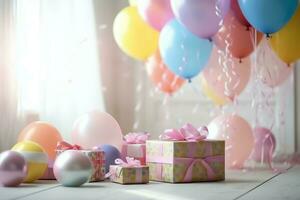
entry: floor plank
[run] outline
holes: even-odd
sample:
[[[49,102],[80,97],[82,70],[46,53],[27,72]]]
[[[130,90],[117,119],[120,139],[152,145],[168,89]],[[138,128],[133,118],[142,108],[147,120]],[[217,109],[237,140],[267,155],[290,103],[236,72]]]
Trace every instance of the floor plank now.
[[[22,184],[18,187],[0,187],[0,200],[11,200],[20,198],[26,196],[31,195],[35,193],[51,189],[60,186],[56,181],[49,181],[39,180],[34,183],[30,184]]]
[[[300,199],[300,180],[299,182],[300,174],[300,166],[295,166],[286,172],[275,177],[268,181],[260,187],[259,187],[252,191],[244,195],[240,198],[239,199],[243,200],[264,199],[280,200],[284,199],[288,199],[293,200],[293,199],[298,200]]]
[[[57,199],[55,200],[65,199],[75,200],[78,199],[107,199],[105,200],[114,199],[128,199],[132,200],[149,199],[163,200],[168,199],[176,200],[199,199],[220,199],[220,197],[225,200],[233,199],[245,193],[270,178],[277,175],[268,171],[250,171],[246,172],[238,171],[232,171],[227,173],[226,177],[226,181],[222,182],[179,184],[173,184],[153,182],[147,185],[123,185],[107,182],[94,183],[86,184],[79,188],[67,188],[61,186],[19,198],[23,200]]]

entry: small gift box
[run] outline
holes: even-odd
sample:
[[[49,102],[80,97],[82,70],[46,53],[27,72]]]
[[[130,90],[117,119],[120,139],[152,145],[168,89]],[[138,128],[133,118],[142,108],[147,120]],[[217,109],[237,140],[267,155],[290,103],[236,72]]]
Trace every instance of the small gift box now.
[[[114,182],[122,184],[135,184],[148,183],[149,181],[149,167],[144,165],[141,165],[140,161],[133,158],[127,157],[126,162],[121,159],[116,159],[115,161],[116,165],[110,165],[110,170],[107,176],[109,176],[111,181]]]
[[[72,145],[63,141],[58,143],[56,151],[57,152],[57,156],[61,153],[67,150],[77,150],[87,155],[92,163],[93,167],[93,173],[90,179],[90,183],[91,182],[103,181],[105,178],[105,156],[104,151],[98,150],[100,149],[94,150],[83,150],[80,146],[76,145]]]
[[[128,134],[124,136],[124,141],[122,147],[121,153],[121,157],[124,161],[126,158],[127,157],[132,157],[135,159],[140,161],[142,165],[145,165],[146,163],[146,141],[149,137],[149,133],[145,132],[139,132],[137,133],[128,133]]]
[[[225,161],[224,157],[225,147],[225,142],[216,140],[206,140],[206,136],[200,133],[208,132],[207,127],[202,127],[201,130],[196,130],[191,124],[187,124],[178,130],[174,129],[166,130],[164,134],[160,136],[160,140],[146,141],[147,161],[150,171],[150,180],[168,182],[174,183],[183,182],[217,181],[225,179]]]

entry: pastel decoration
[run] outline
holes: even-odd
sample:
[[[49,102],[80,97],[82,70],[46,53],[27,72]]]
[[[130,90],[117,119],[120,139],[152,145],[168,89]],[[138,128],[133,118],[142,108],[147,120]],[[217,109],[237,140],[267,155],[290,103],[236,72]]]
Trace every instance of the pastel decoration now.
[[[200,38],[190,32],[182,25],[176,20],[172,20],[165,25],[160,34],[159,43],[159,47],[162,58],[163,61],[170,70],[175,74],[185,79],[190,80],[201,72],[205,66],[211,54],[212,48],[212,44],[209,40]]]
[[[141,165],[140,161],[130,157],[126,157],[125,161],[121,159],[116,159],[115,161],[115,165],[110,165],[110,168],[107,177],[109,177],[112,182],[114,182],[122,184],[135,184],[144,183],[144,184],[149,182],[149,167],[144,165]]]
[[[285,24],[289,21],[294,14],[297,8],[298,4],[298,0],[283,0],[285,1],[279,0],[238,0],[240,8],[241,8],[242,12],[245,17],[253,27],[259,31],[267,34],[271,34],[276,32],[283,28]]]
[[[23,141],[18,143],[12,147],[12,150],[20,153],[25,159],[27,163],[27,175],[25,179],[24,178],[24,182],[29,183],[33,182],[43,176],[48,166],[48,160],[47,155],[44,149],[38,144],[34,142],[30,141]]]
[[[156,53],[149,58],[146,62],[146,66],[148,75],[150,79],[157,88],[163,92],[168,93],[166,94],[171,94],[175,92],[180,89],[185,82],[185,80],[176,75],[168,69],[166,65],[164,64],[160,55],[159,51],[156,52]]]
[[[242,12],[239,5],[238,0],[231,0],[231,9],[233,12],[238,21],[243,25],[249,28],[251,27],[251,25],[245,17]]]
[[[159,33],[147,24],[141,17],[138,12],[137,7],[133,6],[129,6],[120,11],[117,15],[114,21],[113,26],[113,34],[116,42],[123,52],[132,57],[136,59],[143,60],[147,59],[150,56],[157,50]],[[140,45],[143,44],[143,46]]]
[[[271,130],[267,128],[263,127],[255,127],[253,131],[254,139],[254,147],[252,152],[250,158],[258,162],[260,162],[271,163],[273,159],[273,154],[275,150],[276,146],[276,141],[274,136]]]
[[[55,150],[57,142],[61,141],[63,139],[62,138],[58,130],[52,125],[46,122],[41,121],[37,121],[30,124],[23,129],[19,135],[18,139],[18,143],[25,140],[29,140],[34,142],[38,144],[45,150],[47,154],[49,159],[54,160],[55,160],[56,154]]]
[[[109,171],[109,167],[114,164],[116,159],[121,158],[121,154],[119,150],[113,146],[111,145],[106,144],[98,146],[98,148],[104,151],[105,155],[105,170],[107,174]],[[94,148],[97,149],[97,147]]]
[[[294,15],[288,23],[280,30],[277,33],[273,34],[270,40],[270,45],[271,43],[272,48],[276,53],[285,63],[290,64],[296,62],[300,57],[300,31],[299,27],[300,19],[300,7],[299,5],[296,12]]]
[[[225,156],[226,166],[230,168],[242,168],[245,162],[248,158],[254,146],[254,138],[252,133],[252,129],[248,122],[243,118],[235,114],[228,114],[226,115],[221,115],[212,120],[209,124],[208,127],[209,132],[208,139],[225,140]]]
[[[263,36],[263,34],[255,30],[254,28],[250,27],[247,30],[244,25],[240,23],[234,14],[233,11],[229,11],[224,20],[223,26],[219,30],[217,34],[213,36],[213,42],[217,47],[225,52],[228,51],[234,58],[242,59],[248,56],[253,52],[256,47],[260,42]]]
[[[129,133],[124,136],[124,142],[122,146],[121,154],[121,158],[124,159],[126,159],[126,157],[131,157],[137,160],[139,160],[142,165],[145,165],[146,163],[146,146],[145,144],[147,139],[148,141],[150,134],[146,132],[135,132],[133,133]]]
[[[139,13],[143,19],[144,20],[152,27],[157,30],[160,31],[165,24],[173,18],[174,18],[173,12],[170,4],[171,0],[139,0],[138,2],[137,0],[137,5]]]
[[[110,114],[95,110],[81,116],[74,124],[73,129],[71,133],[71,139],[73,144],[77,144],[81,146],[85,149],[91,149],[96,146],[104,144],[109,144],[114,146],[119,149],[121,149],[123,138],[122,132],[120,127],[118,123]]]
[[[54,174],[58,182],[67,187],[76,187],[80,186],[85,183],[88,182],[92,174],[93,170],[92,164],[90,160],[87,155],[84,154],[77,150],[68,150],[63,152],[59,155],[55,161],[54,166]]]
[[[136,6],[137,5],[137,1],[139,0],[128,0],[130,6]]]
[[[268,40],[263,40],[261,44],[257,50],[257,78],[263,82],[265,84],[270,87],[275,87],[279,86],[285,82],[291,75],[293,71],[294,67],[293,63],[289,65],[280,59],[272,49],[269,44]]]
[[[210,88],[206,87],[208,96],[210,98],[219,105],[223,105],[227,102],[233,101],[245,88],[249,81],[251,73],[251,62],[249,57],[245,58],[242,63],[237,59],[228,57],[220,50],[213,48],[212,55],[206,67],[203,71],[202,75],[205,80],[204,84],[208,83],[207,84]]]
[[[216,94],[216,92],[209,86],[207,82],[203,76],[202,74],[200,77],[201,85],[201,89],[205,96],[209,98],[214,104],[218,106],[222,106],[228,103],[230,102],[226,99],[224,99]]]
[[[27,174],[27,164],[24,157],[20,153],[13,151],[5,151],[0,154],[0,186],[9,187],[15,187],[21,184],[25,178]]]
[[[226,15],[230,7],[230,0],[172,0],[171,5],[175,16],[186,28],[199,37],[204,38],[210,38],[217,33],[222,24],[222,20]]]

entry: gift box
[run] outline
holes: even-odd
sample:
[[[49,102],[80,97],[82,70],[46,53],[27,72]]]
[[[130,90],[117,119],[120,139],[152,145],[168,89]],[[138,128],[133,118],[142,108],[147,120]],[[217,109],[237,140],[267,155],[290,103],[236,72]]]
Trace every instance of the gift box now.
[[[135,159],[140,161],[142,165],[145,165],[146,163],[146,145],[145,143],[149,136],[149,133],[145,132],[140,132],[138,133],[128,133],[128,134],[124,136],[124,141],[122,147],[121,153],[121,157],[123,160],[127,157],[132,157]]]
[[[194,129],[189,125],[189,129],[192,129],[194,133],[192,134],[185,130],[184,128],[179,130],[168,130],[165,138],[162,140],[147,140],[146,145],[147,162],[150,172],[150,180],[175,183],[186,182],[216,181],[225,180],[225,142],[216,140],[207,140],[199,134],[196,134],[198,129]]]
[[[140,164],[139,160],[134,160],[139,162],[138,163],[137,165],[127,163],[119,159],[116,160],[117,165],[110,165],[109,176],[111,181],[114,182],[122,184],[144,184],[149,182],[149,167],[144,165]],[[122,162],[118,163],[118,160]]]
[[[81,149],[78,145],[75,145],[73,146],[65,142],[60,142],[56,150],[57,156],[64,151],[72,149],[73,150],[77,150],[88,156],[91,162],[93,167],[93,171],[92,175],[90,179],[90,182],[94,182],[103,181],[105,178],[105,155],[104,151],[98,150],[100,149],[94,150],[85,150]]]

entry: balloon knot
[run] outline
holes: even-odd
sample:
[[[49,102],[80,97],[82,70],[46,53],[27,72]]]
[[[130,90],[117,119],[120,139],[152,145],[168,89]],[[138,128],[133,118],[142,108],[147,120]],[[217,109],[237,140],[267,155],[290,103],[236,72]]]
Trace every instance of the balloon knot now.
[[[271,34],[267,33],[266,35],[267,39],[271,39],[272,38]]]
[[[188,83],[191,83],[193,81],[190,79],[188,79]]]
[[[210,41],[208,42],[212,42],[212,38],[207,39]]]
[[[246,26],[246,31],[250,31],[250,26]]]
[[[240,57],[239,62],[240,63],[242,63],[242,59]]]

